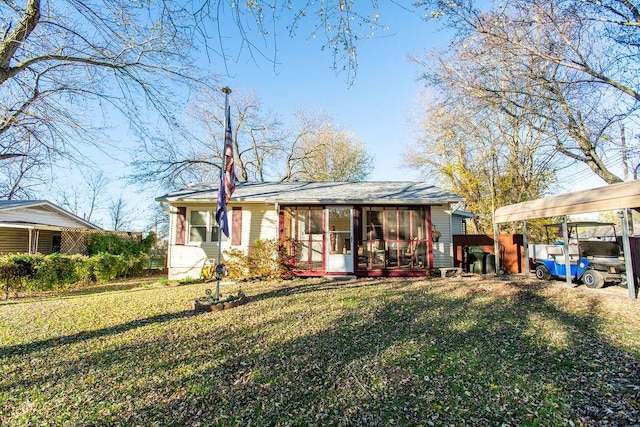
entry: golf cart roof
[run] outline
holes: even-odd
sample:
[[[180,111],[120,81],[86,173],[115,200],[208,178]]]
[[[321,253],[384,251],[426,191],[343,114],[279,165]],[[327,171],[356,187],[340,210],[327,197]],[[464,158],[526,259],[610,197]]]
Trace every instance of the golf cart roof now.
[[[598,240],[602,238],[614,239],[617,235],[616,224],[610,222],[588,221],[575,221],[573,222],[567,222],[567,228],[570,234],[570,237],[580,240]],[[563,223],[546,224],[547,236],[547,241],[549,238],[550,230],[561,229]]]
[[[594,227],[611,226],[615,226],[615,224],[610,222],[587,221],[578,221],[576,222],[567,222],[567,227]],[[562,226],[562,223],[555,223],[551,224],[547,224],[546,227],[558,227]]]

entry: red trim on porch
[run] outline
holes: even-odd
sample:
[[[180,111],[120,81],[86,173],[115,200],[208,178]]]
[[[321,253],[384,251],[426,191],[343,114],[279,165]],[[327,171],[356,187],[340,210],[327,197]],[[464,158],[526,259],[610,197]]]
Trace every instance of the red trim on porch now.
[[[279,211],[278,235],[281,240],[289,237],[298,238],[289,249],[293,259],[300,260],[293,272],[295,276],[312,277],[349,274],[359,277],[427,277],[431,275],[434,261],[432,234],[431,206],[412,207],[408,206],[386,207],[370,205],[354,205],[352,209],[353,228],[352,233],[354,241],[352,256],[354,273],[338,272],[327,272],[327,260],[326,255],[328,240],[327,219],[324,211],[328,206],[282,206]],[[380,223],[376,237],[384,247],[379,247],[384,251],[382,260],[376,261],[376,266],[371,260],[372,240],[364,229],[365,210],[372,212],[379,212]],[[312,256],[316,256],[321,249],[323,258],[312,261]],[[365,265],[360,256],[363,248],[362,256],[371,258]],[[292,212],[289,220],[287,212]],[[312,235],[319,236],[314,241]],[[396,263],[388,263],[391,258]],[[321,234],[317,222],[320,222]],[[322,212],[321,221],[318,216]]]

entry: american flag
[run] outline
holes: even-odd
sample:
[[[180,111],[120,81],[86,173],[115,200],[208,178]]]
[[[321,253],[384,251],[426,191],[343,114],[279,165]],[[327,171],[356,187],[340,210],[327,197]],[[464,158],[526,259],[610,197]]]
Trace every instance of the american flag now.
[[[226,237],[229,238],[228,223],[228,219],[226,207],[235,189],[236,183],[236,177],[234,168],[233,145],[230,115],[230,108],[227,108],[226,115],[226,129],[223,153],[224,157],[224,166],[221,170],[220,181],[218,192],[218,197],[216,215],[216,220],[220,228]]]

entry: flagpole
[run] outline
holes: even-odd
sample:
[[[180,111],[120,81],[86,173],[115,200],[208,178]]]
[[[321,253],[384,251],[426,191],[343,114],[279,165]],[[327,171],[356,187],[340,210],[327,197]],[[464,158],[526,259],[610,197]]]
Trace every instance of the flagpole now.
[[[220,178],[222,181],[226,166],[225,145],[226,137],[228,129],[227,128],[229,121],[227,115],[229,111],[229,95],[232,91],[228,86],[221,89],[223,93],[225,93],[224,127],[223,140],[223,145],[220,174]],[[218,229],[218,250],[216,268],[216,287],[215,302],[219,301],[220,297],[220,280],[223,272],[222,261],[222,231],[220,227]]]

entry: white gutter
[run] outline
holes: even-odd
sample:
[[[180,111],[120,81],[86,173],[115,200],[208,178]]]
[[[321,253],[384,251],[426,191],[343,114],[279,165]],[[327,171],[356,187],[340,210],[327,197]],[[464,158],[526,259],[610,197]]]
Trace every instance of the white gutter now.
[[[41,230],[56,231],[60,231],[64,228],[82,228],[80,227],[58,226],[39,224],[30,224],[8,223],[0,223],[0,228],[18,228],[32,230]]]

